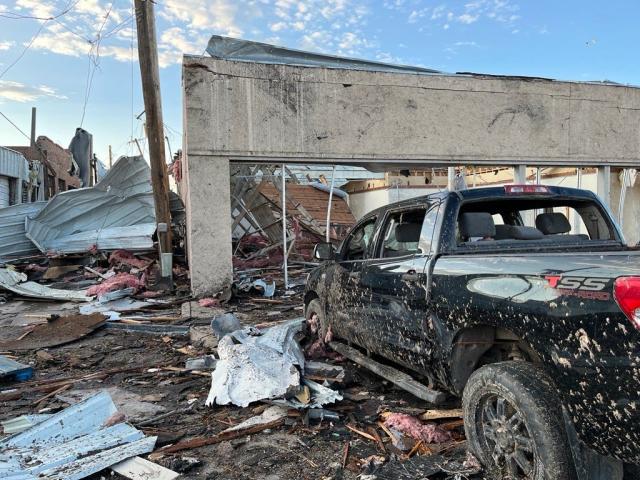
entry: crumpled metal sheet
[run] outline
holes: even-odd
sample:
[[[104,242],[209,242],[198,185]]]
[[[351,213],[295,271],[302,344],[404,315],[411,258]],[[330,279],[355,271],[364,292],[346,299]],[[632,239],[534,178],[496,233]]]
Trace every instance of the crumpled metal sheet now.
[[[82,182],[82,186],[87,186],[89,183],[91,172],[91,153],[93,140],[91,134],[82,128],[76,128],[75,134],[70,143],[69,148],[75,162],[79,169],[79,175]]]
[[[43,252],[68,253],[82,253],[93,249],[102,250],[112,250],[123,248],[132,251],[152,250],[153,246],[152,236],[156,229],[155,212],[150,176],[150,168],[142,157],[121,157],[103,179],[93,187],[67,191],[57,194],[35,217],[26,219],[26,236]]]
[[[25,218],[37,215],[45,206],[48,202],[35,202],[15,205],[0,209],[0,265],[5,263],[11,260],[38,254],[40,253],[38,249],[33,242],[26,237],[25,222]]]
[[[11,436],[0,442],[0,478],[11,480],[34,479],[38,478],[76,480],[84,478],[125,459],[152,451],[155,445],[156,437],[145,437],[144,433],[125,423],[105,427],[105,423],[117,410],[108,393],[102,392],[53,415],[25,431]]]
[[[396,73],[434,74],[442,74],[440,71],[426,68],[386,63],[324,54],[298,50],[257,42],[216,35],[213,35],[210,39],[206,50],[208,54],[215,58],[234,61],[290,65],[312,67],[335,68]]]
[[[21,296],[44,299],[66,301],[89,301],[93,298],[86,295],[85,291],[74,291],[51,288],[31,281],[27,281],[27,275],[23,273],[12,270],[3,267],[0,271],[0,287],[13,292]]]
[[[212,374],[212,384],[206,403],[209,407],[214,404],[225,405],[230,403],[244,407],[255,401],[270,399],[276,403],[297,408],[316,408],[343,399],[339,392],[301,377],[300,372],[304,372],[305,359],[301,348],[295,337],[302,329],[305,319],[299,317],[263,331],[253,328],[247,328],[230,333],[221,338],[218,344],[219,359]],[[290,398],[300,391],[301,381],[311,390],[311,402],[304,404]],[[234,340],[241,342],[235,345]]]
[[[296,335],[301,332],[305,321],[304,316],[272,327],[262,331],[253,328],[248,330],[239,330],[232,333],[232,336],[241,343],[246,344],[252,343],[262,345],[272,349],[279,353],[290,363],[299,367],[304,373],[305,356],[299,344],[295,339]]]
[[[277,351],[267,346],[253,343],[243,344],[234,344],[231,336],[226,336],[218,343],[218,354],[220,358],[216,365],[216,369],[212,373],[212,382],[206,405],[210,406],[214,404],[225,405],[230,403],[244,407],[255,401],[290,396],[296,393],[300,384],[300,374],[296,367]]]

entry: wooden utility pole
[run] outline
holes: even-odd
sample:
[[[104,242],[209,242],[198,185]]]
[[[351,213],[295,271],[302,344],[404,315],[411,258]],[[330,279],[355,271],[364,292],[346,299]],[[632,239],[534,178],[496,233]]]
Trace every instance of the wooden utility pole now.
[[[31,125],[31,129],[30,144],[31,148],[35,148],[36,144],[36,107],[32,107]]]
[[[164,223],[167,227],[165,232],[158,231],[160,248],[162,253],[171,253],[171,224],[169,204],[169,186],[167,169],[166,165],[160,87],[154,8],[152,0],[135,0],[139,63],[140,67],[144,102],[145,106],[152,183],[155,206],[156,220],[158,224]]]
[[[113,168],[112,167],[113,154],[112,153],[112,147],[113,146],[109,145],[109,164],[109,169]]]

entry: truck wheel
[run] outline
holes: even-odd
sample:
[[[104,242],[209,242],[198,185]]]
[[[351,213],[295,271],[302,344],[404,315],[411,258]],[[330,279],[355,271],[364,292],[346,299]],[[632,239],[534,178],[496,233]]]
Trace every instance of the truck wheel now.
[[[319,299],[314,299],[308,303],[305,310],[305,318],[308,324],[313,324],[317,326],[318,337],[324,341],[327,331],[327,327],[323,311]]]
[[[486,365],[475,371],[468,380],[463,393],[464,423],[469,449],[495,477],[513,480],[574,480],[576,476],[571,453],[563,420],[561,406],[553,381],[543,370],[527,362],[510,361]]]

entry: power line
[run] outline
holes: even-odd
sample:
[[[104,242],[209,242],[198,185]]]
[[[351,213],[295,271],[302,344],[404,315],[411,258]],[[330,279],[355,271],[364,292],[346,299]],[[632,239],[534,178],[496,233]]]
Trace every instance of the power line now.
[[[30,41],[25,47],[18,57],[10,64],[0,73],[0,79],[14,66],[18,63],[30,48],[36,39],[40,34],[45,26],[48,22],[48,19],[41,24],[39,29],[31,39]]]
[[[47,17],[40,17],[36,16],[24,15],[18,13],[12,12],[6,12],[0,13],[0,17],[4,18],[13,19],[27,19],[40,20],[47,21],[54,20],[63,16],[73,9],[79,2],[81,0],[77,0],[72,3],[70,2],[64,10],[57,14],[53,16]]]
[[[28,139],[31,140],[31,137],[28,135],[21,129],[11,120],[7,117],[4,113],[0,112],[0,115],[3,117],[14,127],[23,135]]]
[[[99,63],[100,54],[99,50],[102,37],[101,36],[103,30],[108,20],[112,10],[113,4],[110,4],[109,8],[101,25],[96,35],[96,38],[89,53],[89,68],[87,78],[87,82],[85,90],[85,96],[80,124],[82,128],[85,117],[86,110],[91,91],[94,75]],[[95,54],[93,53],[95,48]]]

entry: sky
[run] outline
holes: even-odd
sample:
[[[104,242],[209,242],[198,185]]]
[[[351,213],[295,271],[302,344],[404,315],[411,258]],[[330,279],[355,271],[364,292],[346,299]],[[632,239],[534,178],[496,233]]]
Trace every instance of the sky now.
[[[217,34],[333,54],[428,67],[448,72],[469,72],[546,77],[565,80],[596,81],[605,80],[640,86],[640,66],[636,45],[640,45],[640,2],[625,0],[469,0],[465,1],[389,0],[156,0],[156,18],[165,131],[172,151],[180,147],[182,135],[181,101],[181,60],[183,54],[203,54],[210,35]],[[29,141],[18,129],[29,135],[31,107],[37,107],[37,135],[46,135],[66,148],[80,125],[94,135],[94,149],[100,159],[106,162],[111,144],[114,158],[138,152],[132,138],[138,138],[145,151],[143,104],[140,82],[132,3],[127,0],[0,0],[0,112],[16,124],[16,128],[0,115],[0,145],[26,145]]]

